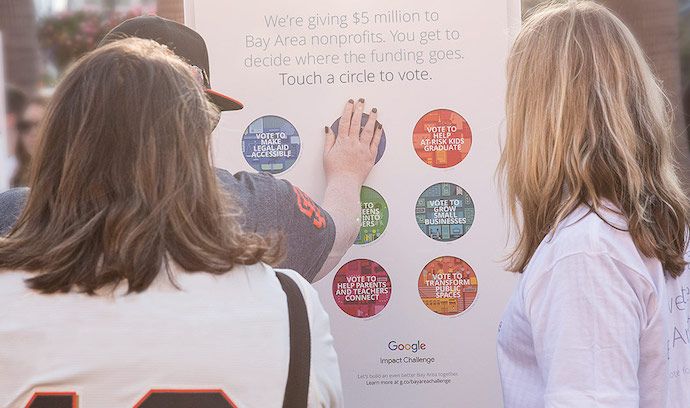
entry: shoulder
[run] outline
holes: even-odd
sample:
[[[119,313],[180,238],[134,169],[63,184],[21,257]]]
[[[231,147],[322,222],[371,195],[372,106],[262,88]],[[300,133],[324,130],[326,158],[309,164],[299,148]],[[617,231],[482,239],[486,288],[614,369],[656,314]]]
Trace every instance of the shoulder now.
[[[216,174],[220,183],[222,188],[232,193],[249,195],[266,194],[275,194],[276,189],[290,184],[285,181],[278,179],[268,173],[252,173],[243,171],[233,174],[226,170],[222,169],[216,168]]]
[[[638,251],[628,230],[627,222],[623,216],[615,211],[604,208],[595,211],[588,208],[579,208],[563,220],[553,233],[546,237],[542,242],[538,250],[540,252],[546,252],[551,256],[545,257],[553,264],[559,259],[580,254],[600,254],[605,255],[614,261],[634,270],[646,269],[646,258]]]
[[[656,292],[664,285],[664,274],[660,262],[656,259],[647,258],[637,249],[627,228],[627,223],[621,215],[606,209],[595,212],[588,209],[580,208],[567,217],[555,231],[544,239],[536,251],[525,272],[525,279],[528,286],[547,275],[551,276],[571,273],[577,275],[567,278],[576,280],[581,279],[603,280],[622,279],[632,286],[649,289]]]
[[[24,303],[30,301],[38,293],[31,290],[27,285],[25,281],[33,275],[24,271],[8,270],[4,270],[0,269],[0,320],[4,319],[6,315],[14,310],[22,308]]]
[[[233,174],[223,169],[216,169],[216,174],[218,178],[221,188],[231,195],[242,207],[252,215],[259,217],[274,216],[275,209],[280,207],[286,202],[291,202],[296,200],[293,187],[288,181],[276,178],[272,175],[268,173],[253,173],[241,171]],[[255,202],[261,202],[261,208],[257,208]]]
[[[268,173],[251,173],[242,171],[232,174],[226,170],[222,169],[216,169],[217,176],[223,189],[229,192],[237,199],[241,202],[247,202],[255,199],[272,200],[263,204],[270,204],[272,201],[278,207],[291,203],[305,207],[316,207],[315,203],[308,195],[285,179],[279,179]]]
[[[233,285],[238,285],[245,284],[250,288],[259,286],[270,287],[273,292],[283,292],[277,274],[282,273],[296,283],[308,307],[310,303],[319,301],[317,292],[305,278],[295,271],[291,269],[274,268],[268,264],[262,263],[258,263],[253,265],[236,265],[230,272],[223,274],[221,279],[228,279],[233,281]]]
[[[23,271],[7,270],[0,269],[0,299],[13,295],[26,293],[29,289],[25,282],[31,275],[28,273]]]
[[[275,269],[275,273],[283,273],[293,280],[299,288],[305,302],[310,322],[310,326],[314,329],[321,330],[321,320],[329,321],[327,315],[320,300],[318,293],[306,279],[297,272],[291,269]]]
[[[309,304],[315,301],[320,303],[317,292],[307,280],[301,275],[297,272],[291,269],[284,269],[274,269],[274,273],[281,273],[287,276],[295,282],[299,288],[303,296],[309,309]]]
[[[22,205],[26,199],[30,190],[26,187],[21,187],[17,188],[13,188],[6,191],[0,193],[0,205],[11,205],[13,204],[18,205]]]
[[[2,235],[8,231],[14,224],[19,216],[29,193],[29,188],[15,188],[6,191],[0,194],[0,235]]]

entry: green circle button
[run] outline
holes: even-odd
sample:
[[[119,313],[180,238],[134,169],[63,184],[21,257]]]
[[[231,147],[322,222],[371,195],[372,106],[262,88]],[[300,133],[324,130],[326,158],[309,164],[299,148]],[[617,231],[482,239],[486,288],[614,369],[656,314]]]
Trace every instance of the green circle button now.
[[[360,193],[361,211],[361,227],[355,244],[361,245],[371,243],[380,237],[384,232],[388,223],[389,217],[389,210],[385,199],[375,190],[367,186],[363,186]]]

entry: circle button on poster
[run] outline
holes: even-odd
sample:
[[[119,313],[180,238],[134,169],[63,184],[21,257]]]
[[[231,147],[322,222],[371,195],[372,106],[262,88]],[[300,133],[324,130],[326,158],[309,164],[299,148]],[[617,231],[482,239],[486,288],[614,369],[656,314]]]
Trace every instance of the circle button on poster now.
[[[361,211],[361,227],[357,238],[354,244],[365,244],[373,242],[381,236],[385,230],[388,223],[389,213],[387,204],[383,197],[375,190],[367,186],[363,186],[360,193]]]
[[[356,259],[345,264],[339,269],[334,278],[332,288],[334,299],[339,308],[350,316],[360,318],[369,318],[381,312],[386,306],[390,298],[392,288],[389,276],[382,266],[372,260],[362,259]]]
[[[377,164],[382,157],[385,151],[386,145],[386,140],[385,129],[382,129],[382,133],[375,161]],[[337,138],[338,135],[339,128],[340,122],[340,117],[332,124],[331,129]],[[360,131],[361,132],[368,120],[369,115],[364,113],[362,115]],[[377,120],[377,124],[381,124],[378,122]]]
[[[438,109],[428,113],[421,117],[414,128],[413,137],[414,148],[420,159],[430,166],[438,168],[446,168],[454,166],[461,162],[469,153],[472,142],[472,132],[468,122],[459,114],[449,109]]]
[[[477,296],[478,284],[474,270],[464,260],[451,256],[442,256],[433,260],[426,265],[419,276],[418,289],[421,300],[430,310],[442,315],[454,315],[461,314],[473,304]]]
[[[453,241],[465,235],[474,223],[475,211],[473,200],[465,190],[453,183],[437,183],[426,189],[418,199],[415,210],[417,223],[422,231],[431,238],[438,241]]]
[[[301,144],[299,135],[295,127],[287,120],[279,116],[267,115],[254,120],[245,130],[242,140],[242,152],[249,165],[256,170],[276,174],[286,171],[294,164],[300,154]]]

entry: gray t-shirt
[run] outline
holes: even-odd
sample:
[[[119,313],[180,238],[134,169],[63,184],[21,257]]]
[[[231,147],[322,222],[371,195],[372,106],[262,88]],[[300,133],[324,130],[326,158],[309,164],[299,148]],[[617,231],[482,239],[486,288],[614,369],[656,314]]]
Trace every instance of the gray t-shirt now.
[[[285,180],[277,179],[266,173],[253,173],[241,172],[234,174],[222,169],[215,169],[222,187],[229,192],[243,210],[243,223],[246,230],[261,233],[277,232],[283,235],[286,248],[286,260],[278,267],[296,270],[307,280],[311,282],[324,264],[335,240],[335,226],[330,215],[316,204],[309,196]],[[29,193],[29,188],[15,188],[0,194],[0,236],[7,234],[18,218]]]

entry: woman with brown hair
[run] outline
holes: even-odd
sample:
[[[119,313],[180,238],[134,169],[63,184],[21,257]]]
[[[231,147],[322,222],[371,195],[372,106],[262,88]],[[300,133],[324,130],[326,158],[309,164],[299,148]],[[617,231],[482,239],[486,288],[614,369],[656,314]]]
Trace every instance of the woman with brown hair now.
[[[40,132],[41,140],[31,177],[32,190],[19,220],[7,237],[0,239],[0,406],[21,407],[42,403],[57,405],[62,397],[83,407],[182,406],[215,407],[280,407],[283,402],[288,366],[296,363],[289,357],[292,317],[275,271],[268,265],[278,262],[282,253],[280,242],[242,230],[233,201],[219,190],[210,157],[210,138],[215,112],[190,66],[162,46],[150,40],[125,39],[100,48],[80,60],[60,83],[49,105]],[[298,286],[306,304],[311,342],[306,358],[312,373],[307,379],[309,406],[341,406],[342,400],[339,373],[327,316],[313,288],[294,271],[281,272]]]
[[[687,285],[686,260],[689,208],[672,161],[672,121],[667,101],[632,33],[608,9],[590,1],[565,1],[542,7],[527,19],[508,59],[507,137],[500,168],[507,185],[507,201],[518,224],[517,244],[511,255],[510,270],[522,274],[502,320],[497,344],[505,408],[574,407],[689,407],[687,377],[669,383],[669,361],[681,365],[689,361],[687,348],[673,347],[669,340],[674,320],[679,329],[687,328],[687,311],[671,309],[667,292],[678,294],[681,286]]]

